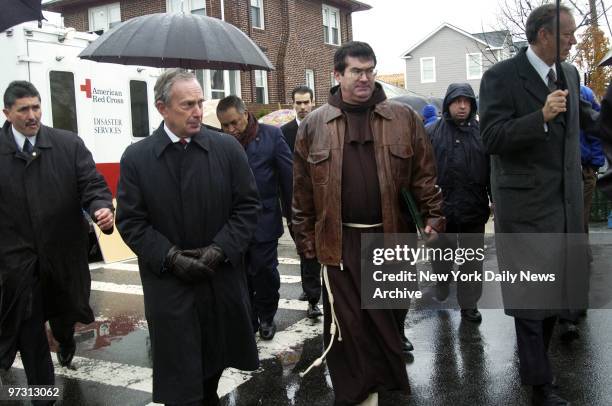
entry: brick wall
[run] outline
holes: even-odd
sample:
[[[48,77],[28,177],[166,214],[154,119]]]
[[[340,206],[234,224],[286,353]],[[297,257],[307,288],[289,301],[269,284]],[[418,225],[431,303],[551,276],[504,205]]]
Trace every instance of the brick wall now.
[[[324,43],[322,17],[322,4],[328,4],[340,10],[340,24],[341,44],[352,39],[352,24],[351,13],[331,1],[313,0],[263,0],[264,18],[264,30],[250,27],[250,0],[225,0],[225,20],[248,34],[264,51],[276,69],[267,75],[269,104],[291,103],[291,92],[294,87],[305,84],[305,69],[313,70],[315,78],[315,95],[318,105],[325,103],[331,83],[331,74],[333,70],[333,56],[338,47]],[[166,0],[120,0],[122,21],[141,15],[166,11]],[[62,11],[64,17],[65,25],[73,27],[79,31],[89,31],[88,8],[115,2],[102,0],[81,5],[66,5]],[[245,102],[250,103],[255,100],[254,77],[253,72],[241,72],[241,95]],[[221,17],[221,0],[206,0],[207,14],[217,18]]]
[[[66,6],[61,12],[64,17],[64,25],[67,27],[72,27],[79,31],[89,31],[89,9],[93,7],[102,6],[102,5],[115,3],[118,1],[104,1],[92,2],[82,5],[78,4]],[[119,0],[122,21],[142,15],[164,12],[166,11],[166,0]]]
[[[150,14],[166,12],[166,0],[120,0],[121,20],[124,21],[139,16]]]
[[[322,4],[336,5],[318,0],[312,1],[288,0],[290,8],[289,13],[290,23],[289,45],[286,60],[285,85],[285,103],[291,103],[291,92],[296,86],[305,84],[305,69],[313,70],[315,78],[315,92],[316,104],[320,105],[326,102],[328,93],[331,86],[331,75],[333,71],[333,56],[338,47],[324,43],[324,37],[322,17]],[[350,27],[350,14],[340,8],[340,22],[341,44],[353,39]]]

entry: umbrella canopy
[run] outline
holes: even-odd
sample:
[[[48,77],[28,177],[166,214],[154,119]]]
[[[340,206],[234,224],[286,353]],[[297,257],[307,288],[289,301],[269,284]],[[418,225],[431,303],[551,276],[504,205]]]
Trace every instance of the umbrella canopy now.
[[[14,26],[24,22],[36,20],[40,21],[44,19],[41,9],[41,0],[0,0],[0,26],[0,33]]]
[[[171,68],[200,69],[254,70],[274,70],[273,66],[258,46],[244,33],[234,26],[218,19],[194,14],[172,13],[160,13],[141,16],[126,21],[112,28],[92,43],[79,54],[81,58],[101,62]]]
[[[280,109],[282,110],[277,110],[270,113],[262,117],[258,120],[260,123],[272,125],[277,127],[281,127],[283,125],[287,123],[295,118],[295,111],[292,109]]]
[[[437,111],[442,111],[442,104],[443,100],[441,98],[431,97],[426,98],[424,97],[413,95],[405,95],[403,96],[395,97],[391,99],[401,103],[407,105],[417,112],[421,116],[423,107],[427,104],[431,104],[437,107]]]
[[[382,87],[387,97],[390,98],[396,97],[404,95],[409,95],[410,93],[409,91],[405,89],[385,82],[380,80],[376,80],[377,84],[378,82]]]

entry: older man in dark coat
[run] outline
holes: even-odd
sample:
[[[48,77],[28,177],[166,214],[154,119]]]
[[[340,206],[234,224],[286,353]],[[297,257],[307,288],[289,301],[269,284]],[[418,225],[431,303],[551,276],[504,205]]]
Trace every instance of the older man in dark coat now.
[[[73,133],[41,125],[41,106],[39,93],[31,83],[22,80],[10,83],[4,95],[4,113],[7,119],[0,133],[0,246],[0,368],[8,369],[12,364],[19,349],[29,385],[53,385],[54,375],[44,324],[48,319],[53,333],[60,345],[58,359],[63,366],[69,364],[76,347],[73,336],[75,322],[90,323],[94,321],[94,315],[89,305],[90,279],[88,264],[88,225],[83,213],[85,209],[105,233],[113,230],[113,219],[111,194],[103,178],[97,171],[91,155],[80,138]]]
[[[514,58],[498,63],[485,73],[480,88],[481,128],[484,145],[492,156],[492,193],[495,206],[495,225],[499,268],[515,272],[529,270],[552,272],[556,277],[554,282],[505,284],[503,290],[506,313],[515,317],[515,322],[522,384],[533,386],[533,403],[539,405],[563,405],[567,402],[555,393],[552,386],[553,376],[547,350],[556,317],[564,307],[578,309],[585,306],[583,292],[588,275],[586,271],[586,246],[579,241],[583,233],[583,200],[579,132],[580,128],[596,130],[596,115],[587,103],[580,100],[578,72],[571,64],[561,63],[561,73],[554,66],[556,50],[554,3],[533,9],[526,23],[526,31],[529,47],[520,51]],[[576,25],[569,9],[562,7],[560,16],[561,58],[565,59],[576,41],[574,35]],[[555,80],[560,74],[565,80],[565,90],[556,90]],[[525,233],[522,238],[515,238],[507,233]]]
[[[229,367],[252,371],[258,367],[257,350],[250,323],[250,309],[243,257],[256,226],[260,207],[254,178],[249,168],[246,155],[238,142],[232,137],[202,128],[202,89],[193,74],[173,68],[161,75],[155,86],[156,107],[165,120],[150,137],[129,147],[121,160],[121,174],[118,189],[117,226],[126,243],[137,254],[144,294],[145,310],[153,351],[153,401],[159,403],[189,405],[218,405],[217,386],[223,370]]]
[[[285,216],[288,225],[291,226],[292,166],[291,153],[281,131],[276,127],[264,124],[259,124],[253,114],[248,112],[242,100],[236,96],[228,96],[220,101],[217,107],[217,115],[224,131],[237,139],[245,149],[250,167],[254,174],[263,209],[252,241],[246,255],[246,263],[253,314],[252,319],[254,331],[259,329],[260,337],[265,340],[270,340],[274,337],[276,330],[274,318],[278,308],[280,283],[277,252],[278,240],[283,233],[282,217]]]

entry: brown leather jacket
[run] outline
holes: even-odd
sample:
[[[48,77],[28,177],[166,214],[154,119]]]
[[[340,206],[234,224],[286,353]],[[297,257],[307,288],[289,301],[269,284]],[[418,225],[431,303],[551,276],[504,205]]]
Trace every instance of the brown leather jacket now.
[[[308,256],[315,253],[320,263],[328,265],[339,265],[342,259],[341,188],[343,150],[346,120],[340,109],[326,103],[308,115],[300,125],[295,143],[292,228],[298,251]],[[385,100],[375,106],[371,119],[371,123],[381,196],[384,233],[403,233],[411,231],[405,212],[400,212],[399,188],[404,187],[412,192],[426,225],[430,225],[438,232],[444,231],[445,221],[442,212],[442,193],[436,182],[435,157],[420,118],[409,108],[396,102]]]

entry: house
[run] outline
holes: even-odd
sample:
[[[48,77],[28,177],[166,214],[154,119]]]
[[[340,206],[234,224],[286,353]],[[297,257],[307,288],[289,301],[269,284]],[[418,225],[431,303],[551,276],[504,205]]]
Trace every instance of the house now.
[[[271,72],[261,71],[248,72],[213,70],[202,70],[195,72],[203,87],[206,98],[222,98],[231,94],[239,95],[246,103],[271,104],[291,104],[291,92],[294,87],[305,84],[314,89],[316,97],[321,95],[320,100],[325,102],[327,93],[333,82],[333,56],[339,45],[352,39],[352,12],[371,9],[370,5],[354,0],[113,0],[47,0],[43,5],[43,9],[62,13],[65,25],[80,31],[102,32],[125,20],[147,14],[167,12],[189,12],[218,18],[233,24],[247,34],[265,53],[277,70]]]
[[[405,88],[423,96],[444,97],[449,83],[460,82],[470,83],[477,95],[479,91],[480,82],[483,72],[496,62],[510,57],[516,52],[517,48],[513,42],[512,37],[508,31],[494,31],[471,34],[459,28],[447,23],[443,23],[431,33],[404,52],[401,56],[405,61]]]

